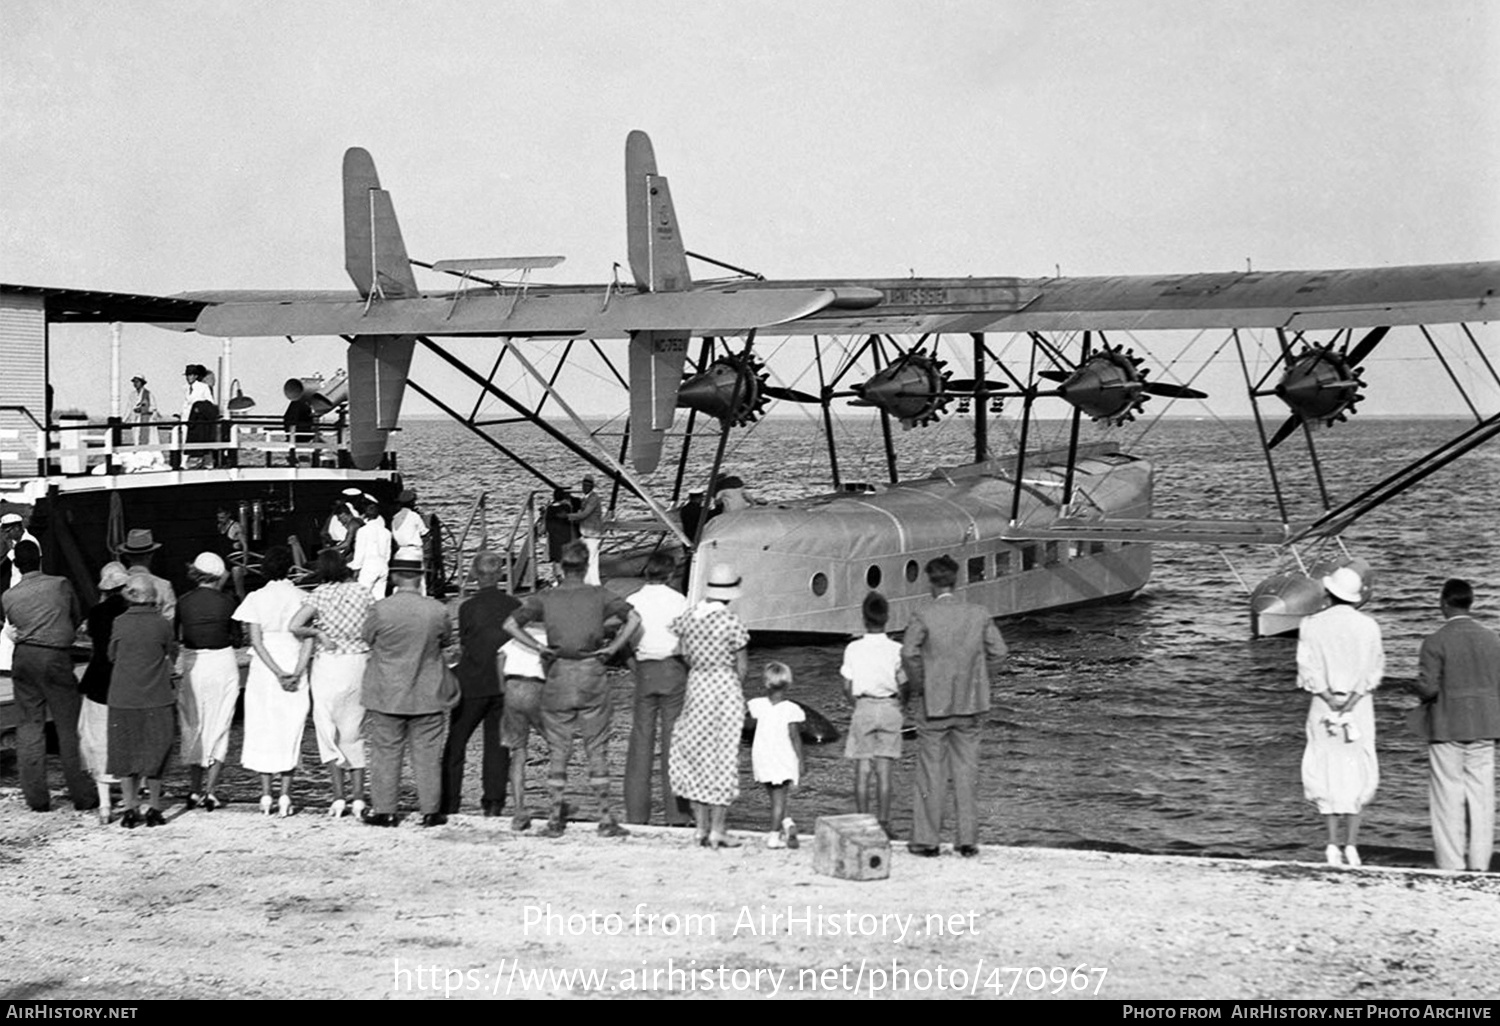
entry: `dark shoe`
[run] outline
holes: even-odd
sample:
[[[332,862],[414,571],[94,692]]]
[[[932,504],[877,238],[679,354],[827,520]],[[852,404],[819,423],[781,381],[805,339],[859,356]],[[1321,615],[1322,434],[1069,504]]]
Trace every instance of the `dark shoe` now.
[[[39,813],[47,813],[51,811],[51,807],[50,804],[44,804],[42,805],[34,805],[28,806],[31,811]]]
[[[378,813],[367,816],[364,821],[367,825],[375,827],[393,827],[397,826],[397,819],[395,815],[391,814],[382,814]]]
[[[503,801],[487,801],[482,803],[482,815],[486,818],[495,818],[503,815]]]
[[[612,815],[598,823],[597,831],[601,836],[613,838],[627,837],[631,834],[628,829],[620,825]]]
[[[90,803],[75,804],[75,810],[81,812],[97,812],[100,803],[96,800]]]
[[[568,814],[571,810],[566,802],[562,802],[554,807],[545,828],[541,832],[541,836],[552,837],[559,837],[565,832]]]
[[[940,850],[938,846],[932,845],[924,845],[913,843],[908,843],[908,851],[913,855],[925,858],[930,858],[939,856]]]
[[[972,858],[979,856],[979,847],[976,845],[960,845],[955,849],[959,855],[965,858]]]
[[[422,816],[421,825],[425,828],[445,825],[449,822],[447,815],[442,813],[431,813]]]
[[[184,804],[185,810],[192,810],[199,807],[204,802],[200,795],[193,793],[188,796]]]
[[[204,796],[202,804],[204,811],[209,812],[213,811],[221,807],[223,803],[216,795],[209,793]]]
[[[165,825],[167,821],[159,809],[153,807],[147,809],[144,819],[145,826],[153,827]]]
[[[133,809],[125,811],[121,819],[121,826],[127,829],[133,829],[140,825],[141,819],[140,815]]]
[[[532,821],[532,817],[529,811],[519,811],[512,817],[511,828],[512,832],[524,832],[530,828]]]

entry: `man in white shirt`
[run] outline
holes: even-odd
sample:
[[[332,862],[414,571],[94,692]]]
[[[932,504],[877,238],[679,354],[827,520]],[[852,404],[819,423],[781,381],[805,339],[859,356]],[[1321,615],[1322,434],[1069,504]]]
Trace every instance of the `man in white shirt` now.
[[[429,530],[424,518],[414,507],[418,495],[413,489],[405,489],[399,493],[397,501],[400,507],[391,520],[391,532],[395,550],[395,558],[420,562],[423,566],[422,594],[426,594],[427,583],[425,549],[425,538]]]
[[[636,683],[631,733],[626,760],[624,794],[627,823],[646,823],[650,821],[652,760],[656,752],[657,721],[660,716],[661,732],[660,760],[665,819],[668,826],[686,826],[692,823],[690,806],[677,800],[667,773],[667,757],[676,720],[684,704],[687,668],[678,651],[678,636],[669,629],[673,621],[689,609],[686,598],[666,583],[676,571],[676,562],[668,553],[656,552],[648,560],[645,568],[646,584],[626,599],[639,615],[642,629],[635,644],[634,669]]]
[[[604,531],[602,500],[596,490],[593,476],[584,476],[581,482],[582,499],[580,507],[576,512],[569,514],[567,518],[577,524],[581,539],[588,549],[589,563],[584,580],[585,584],[598,585],[602,583],[600,572],[600,548]]]
[[[361,512],[365,522],[358,530],[355,536],[354,552],[349,567],[356,572],[358,582],[369,589],[377,601],[385,597],[391,556],[391,534],[379,512],[378,505],[373,501],[369,501]]]

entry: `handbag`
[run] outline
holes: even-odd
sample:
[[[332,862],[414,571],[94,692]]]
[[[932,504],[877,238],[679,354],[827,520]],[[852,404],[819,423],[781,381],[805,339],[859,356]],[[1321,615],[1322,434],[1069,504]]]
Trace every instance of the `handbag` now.
[[[1432,703],[1422,702],[1406,712],[1405,717],[1407,728],[1415,735],[1425,741],[1430,741],[1432,736],[1431,725],[1431,715]]]

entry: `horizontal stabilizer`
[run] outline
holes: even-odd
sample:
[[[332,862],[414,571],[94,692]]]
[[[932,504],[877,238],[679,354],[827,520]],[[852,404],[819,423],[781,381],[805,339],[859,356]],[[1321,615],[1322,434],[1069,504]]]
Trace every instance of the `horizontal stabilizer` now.
[[[507,257],[441,260],[434,263],[431,268],[436,271],[461,273],[482,271],[547,269],[558,266],[566,259],[562,256],[523,256],[519,257]]]
[[[757,289],[665,293],[615,294],[606,301],[602,294],[578,293],[520,296],[483,291],[455,306],[448,298],[416,298],[374,303],[352,302],[228,303],[205,308],[195,323],[199,333],[217,337],[374,335],[575,336],[591,338],[627,338],[639,330],[732,335],[794,321],[827,308],[837,298],[835,290],[819,288]]]

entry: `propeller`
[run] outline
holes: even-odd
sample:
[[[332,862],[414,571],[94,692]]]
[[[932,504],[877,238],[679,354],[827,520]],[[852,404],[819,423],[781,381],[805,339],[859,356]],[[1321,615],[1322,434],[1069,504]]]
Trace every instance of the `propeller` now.
[[[921,426],[936,421],[954,395],[942,359],[912,350],[888,365],[862,384],[853,386],[853,393],[857,396],[856,405],[871,405],[898,419],[904,427]]]
[[[742,426],[757,419],[771,396],[767,390],[764,371],[757,357],[752,353],[747,356],[727,355],[715,359],[702,373],[686,378],[679,387],[676,405],[712,416],[729,425]]]

